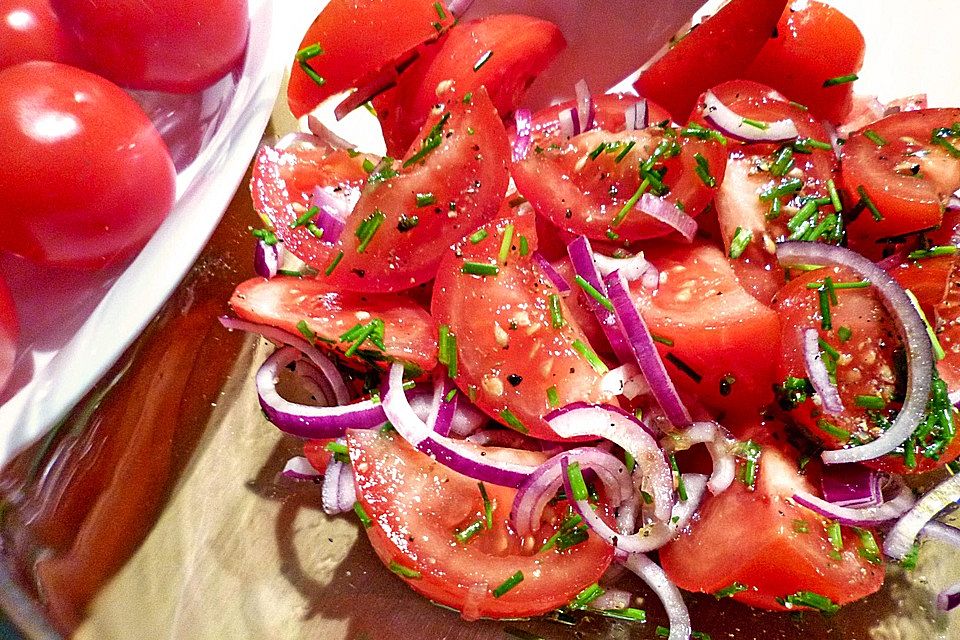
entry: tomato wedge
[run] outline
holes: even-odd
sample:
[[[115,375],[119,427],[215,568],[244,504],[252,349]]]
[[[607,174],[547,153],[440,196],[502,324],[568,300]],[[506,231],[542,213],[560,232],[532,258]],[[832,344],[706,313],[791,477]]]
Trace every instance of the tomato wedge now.
[[[453,81],[462,96],[484,86],[501,117],[506,117],[514,111],[528,88],[567,45],[558,27],[547,21],[523,15],[492,15],[454,26],[435,44],[423,47],[419,59],[401,74],[396,87],[375,102],[389,153],[400,154],[408,148],[424,124],[437,100],[437,89],[442,83]]]
[[[802,3],[790,3],[780,18],[776,28],[753,62],[745,72],[744,77],[768,84],[808,107],[820,117],[836,123],[841,122],[851,109],[853,101],[853,82],[832,83],[827,81],[857,74],[863,65],[865,45],[863,35],[852,20],[835,8],[815,0]]]
[[[328,265],[319,266],[327,283],[342,289],[361,291],[395,291],[410,288],[433,278],[443,252],[465,235],[491,219],[499,209],[509,182],[507,163],[509,145],[504,128],[484,89],[480,87],[466,103],[452,85],[445,94],[446,107],[433,113],[425,125],[419,142],[412,147],[403,162],[393,163],[388,159],[372,173],[337,244],[338,256]]]
[[[942,220],[944,205],[950,195],[960,187],[960,149],[956,145],[960,136],[960,109],[924,109],[893,114],[851,134],[842,148],[841,163],[843,184],[854,199],[858,197],[866,207],[849,226],[849,235],[868,241],[899,236],[939,226]]]
[[[695,397],[707,407],[731,415],[755,413],[772,400],[772,387],[776,374],[776,364],[780,351],[780,328],[776,314],[751,296],[740,284],[727,259],[719,249],[705,244],[683,245],[658,244],[645,249],[645,256],[660,270],[661,282],[655,291],[646,290],[637,282],[632,288],[636,304],[652,333],[667,344],[657,344],[672,379],[679,389]]]
[[[799,490],[817,494],[817,462],[810,463],[802,475],[798,470],[798,453],[786,443],[782,428],[774,423],[754,428],[750,441],[759,453],[754,487],[747,486],[744,463],[741,459],[738,479],[723,494],[706,496],[696,519],[678,538],[660,550],[661,564],[672,580],[682,589],[728,596],[749,605],[766,609],[785,610],[784,601],[797,603],[789,597],[805,591],[827,598],[834,604],[846,604],[879,590],[884,580],[883,559],[877,556],[874,563],[861,555],[862,540],[854,530],[842,526],[842,547],[834,548],[825,529],[830,523],[814,512],[794,503],[790,498]]]
[[[600,388],[601,374],[607,367],[599,360],[556,288],[531,259],[537,243],[533,214],[527,206],[511,217],[491,222],[452,251],[446,253],[437,272],[432,308],[435,321],[455,335],[458,350],[456,384],[488,415],[514,429],[544,439],[558,439],[542,417],[555,409],[577,401],[594,403],[613,401]],[[495,268],[496,275],[475,275],[471,272],[492,273]],[[564,323],[558,329],[555,320]],[[510,243],[503,240],[509,233]]]
[[[678,122],[684,122],[695,105],[696,97],[709,87],[739,77],[761,50],[775,27],[786,5],[786,0],[731,0],[713,16],[691,30],[659,59],[643,72],[633,85],[640,95],[649,98],[666,108]]]
[[[644,99],[628,94],[612,93],[591,96],[594,112],[594,118],[588,129],[598,129],[613,133],[623,132],[626,127],[626,111]],[[559,143],[563,137],[561,121],[561,113],[577,108],[577,100],[569,100],[542,109],[533,114],[531,130],[533,144],[545,147],[553,143]],[[649,123],[656,124],[671,120],[670,114],[652,100],[645,100],[647,106]],[[515,127],[510,134],[515,137]]]
[[[19,324],[14,303],[5,282],[0,277],[0,392],[5,386],[11,375],[16,357],[19,335]]]
[[[371,297],[360,294],[332,290],[329,286],[315,279],[278,276],[270,279],[254,278],[239,284],[230,300],[231,308],[243,319],[276,327],[296,335],[314,335],[315,343],[344,355],[348,352],[359,363],[371,363],[383,366],[398,361],[419,371],[430,371],[436,366],[437,336],[433,320],[425,310],[406,296],[393,294]],[[359,347],[351,350],[356,340],[347,333],[360,325],[367,325],[376,320],[383,322],[382,348],[372,339],[364,340]]]
[[[329,97],[370,80],[384,71],[408,64],[417,47],[426,41],[438,37],[439,33],[453,24],[454,19],[442,1],[426,0],[331,0],[313,22],[301,41],[298,54],[292,68],[288,88],[288,101],[291,110],[297,118],[310,111]]]
[[[516,490],[492,485],[483,486],[493,507],[491,527],[485,527],[485,504],[477,482],[414,450],[396,434],[376,431],[348,431],[347,441],[356,477],[358,499],[372,523],[365,530],[379,558],[417,592],[439,604],[457,609],[469,621],[480,617],[515,618],[539,615],[567,605],[581,590],[597,581],[611,563],[613,549],[590,533],[585,541],[559,552],[556,547],[539,553],[546,540],[557,531],[569,510],[563,502],[547,507],[539,531],[525,539],[517,538],[508,521]],[[536,464],[545,458],[538,453],[488,449],[489,454]],[[523,580],[497,597],[493,592],[519,572]],[[463,542],[454,537],[476,523],[485,528]]]

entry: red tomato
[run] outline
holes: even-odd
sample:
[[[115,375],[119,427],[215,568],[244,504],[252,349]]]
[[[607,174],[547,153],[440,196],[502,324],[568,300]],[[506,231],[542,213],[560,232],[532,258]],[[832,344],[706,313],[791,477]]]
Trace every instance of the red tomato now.
[[[693,29],[640,75],[634,84],[639,95],[649,98],[666,108],[678,122],[684,121],[694,106],[697,96],[710,87],[725,81],[740,77],[768,40],[788,0],[732,0],[718,11],[715,15]]]
[[[875,565],[860,555],[860,538],[854,530],[841,528],[843,547],[835,550],[826,532],[829,522],[814,512],[798,505],[789,499],[800,489],[817,495],[817,484],[811,476],[817,473],[816,462],[807,465],[805,475],[798,472],[798,453],[785,443],[782,431],[753,430],[752,441],[761,447],[755,487],[752,491],[740,478],[724,493],[705,496],[697,519],[674,541],[661,549],[659,555],[662,566],[673,581],[683,589],[713,594],[737,583],[747,588],[731,597],[748,605],[767,609],[782,610],[786,608],[777,600],[804,591],[827,597],[835,604],[849,603],[879,590],[885,577],[881,559]]]
[[[783,13],[774,32],[743,76],[768,84],[810,108],[816,114],[833,122],[840,122],[852,106],[853,82],[824,87],[824,81],[858,73],[863,63],[865,44],[864,39],[855,23],[837,9],[815,0],[804,3],[791,3]]]
[[[85,66],[123,87],[179,93],[191,93],[207,87],[241,64],[247,43],[249,20],[246,0],[212,0],[200,2],[193,0],[51,0],[51,4],[83,53]]]
[[[652,126],[642,130],[624,131],[622,121],[617,132],[592,130],[567,139],[559,136],[543,139],[531,149],[526,158],[514,163],[514,177],[518,190],[533,204],[537,211],[560,229],[604,241],[614,239],[624,242],[665,235],[672,232],[672,228],[635,208],[624,216],[620,213],[647,179],[641,177],[638,166],[655,155],[660,158],[653,167],[654,171],[663,170],[663,198],[678,205],[691,216],[697,216],[712,199],[717,186],[723,179],[726,153],[718,142],[679,136],[675,128]],[[708,176],[702,178],[696,171],[699,162],[706,162]]]
[[[461,96],[484,86],[500,116],[505,118],[516,108],[529,86],[565,47],[566,43],[558,27],[550,22],[523,15],[493,15],[454,26],[436,44],[423,48],[420,58],[401,74],[396,88],[375,103],[387,143],[388,153],[399,154],[406,150],[419,132],[437,101],[437,88],[443,81],[454,81]]]
[[[853,199],[863,196],[861,190],[866,193],[882,217],[878,221],[870,210],[864,210],[849,225],[851,240],[858,239],[864,242],[908,234],[941,225],[945,200],[960,187],[960,149],[956,145],[960,136],[960,109],[927,109],[896,113],[851,134],[844,145],[841,158],[842,182]]]
[[[680,390],[695,396],[708,408],[732,414],[754,413],[772,400],[772,390],[780,348],[780,328],[776,314],[751,296],[739,283],[727,259],[720,250],[708,245],[673,245],[660,244],[645,249],[646,257],[660,270],[661,280],[658,290],[651,292],[636,283],[632,289],[638,308],[653,334],[671,341],[673,345],[657,344],[671,377]]]
[[[336,246],[344,254],[338,266],[316,265],[328,283],[339,288],[360,291],[393,291],[410,288],[433,278],[443,252],[465,235],[492,218],[500,207],[509,182],[507,163],[509,146],[504,128],[484,90],[475,91],[469,103],[464,103],[456,89],[451,86],[445,108],[434,113],[425,125],[420,139],[409,151],[404,162],[395,164],[396,176],[379,180],[374,176],[385,175],[378,170],[371,176]]]
[[[161,137],[136,103],[120,89],[96,75],[57,63],[30,62],[0,71],[0,160],[0,218],[0,247],[36,261],[83,267],[100,267],[112,260],[127,256],[149,239],[171,208],[175,197],[175,169]]]
[[[476,481],[459,474],[426,455],[415,451],[397,435],[373,431],[348,431],[347,441],[356,477],[357,497],[373,524],[365,530],[378,556],[414,590],[435,602],[461,611],[465,619],[531,617],[567,605],[581,590],[597,581],[611,563],[612,549],[590,532],[588,540],[562,551],[537,552],[556,531],[569,511],[564,502],[547,507],[539,531],[524,539],[517,538],[509,524],[509,514],[516,490],[486,483],[485,490],[493,505],[493,527],[481,531],[463,544],[453,536],[484,517],[484,503]],[[538,453],[488,449],[489,455],[502,455],[514,462],[522,455],[526,462],[536,464],[545,458]],[[498,598],[492,592],[518,571],[522,572],[523,580]]]
[[[784,402],[794,421],[827,449],[841,448],[854,440],[870,441],[875,437],[877,428],[894,419],[903,399],[895,352],[901,346],[901,340],[887,312],[871,288],[840,289],[836,291],[837,302],[830,305],[831,329],[823,330],[818,289],[808,287],[808,283],[822,283],[828,275],[834,283],[859,282],[852,271],[844,268],[828,268],[805,273],[794,278],[779,293],[775,308],[780,317],[783,345],[779,370],[780,382],[789,376],[805,380],[807,376],[803,352],[803,332],[809,328],[816,328],[820,338],[838,352],[835,377],[844,412],[838,416],[823,414],[819,403],[805,393],[801,402]],[[919,473],[943,465],[960,455],[960,439],[954,437],[950,441],[937,424],[927,436],[914,443],[913,450],[908,454],[906,445],[887,456],[863,463],[869,466],[898,473]],[[884,409],[870,410],[858,404],[857,396],[880,396],[885,402]],[[927,453],[927,447],[941,440],[942,446]],[[841,326],[849,330],[849,337],[843,341]]]
[[[333,455],[331,451],[327,449],[327,445],[335,440],[331,439],[314,439],[305,441],[302,451],[313,469],[322,474],[324,473]]]
[[[4,281],[0,278],[0,391],[2,391],[12,372],[16,355],[19,336],[19,325],[13,301]]]
[[[416,55],[413,50],[424,42],[437,37],[439,33],[453,24],[453,17],[443,4],[428,0],[331,0],[314,21],[300,43],[300,52],[317,45],[324,52],[304,61],[323,82],[318,84],[296,60],[293,66],[288,87],[288,103],[295,116],[300,117],[331,96],[362,84],[385,70],[390,71],[394,66],[401,67]]]
[[[447,325],[456,338],[458,353],[458,373],[454,382],[488,415],[516,429],[540,438],[553,439],[558,438],[542,418],[554,409],[576,401],[595,402],[612,401],[600,389],[601,376],[574,345],[588,354],[589,343],[563,300],[557,299],[564,325],[559,329],[554,327],[550,306],[551,296],[558,295],[556,287],[542,274],[529,253],[521,255],[520,248],[525,238],[530,253],[536,249],[537,240],[532,212],[526,206],[511,218],[496,220],[483,227],[488,236],[477,243],[465,241],[457,249],[446,252],[438,270],[431,312],[439,325]],[[487,277],[463,272],[466,263],[498,264],[498,273]],[[514,236],[506,260],[498,260],[504,234],[509,225]],[[551,404],[548,394],[550,388],[555,389],[558,402]],[[511,426],[510,414],[517,420]]]
[[[368,339],[356,353],[355,359],[363,363],[403,362],[425,372],[436,367],[437,342],[435,325],[429,314],[409,298],[401,295],[381,295],[370,297],[359,294],[335,291],[325,284],[315,279],[279,276],[271,279],[254,278],[238,285],[231,298],[230,305],[238,316],[250,321],[277,327],[295,335],[302,334],[297,325],[303,321],[315,335],[317,343],[343,354],[353,345],[354,340],[342,341],[341,336],[358,324],[366,324],[376,318],[384,322],[383,349]]]
[[[43,60],[47,61],[69,63],[75,59],[76,54],[48,0],[0,0],[0,70],[23,62]]]

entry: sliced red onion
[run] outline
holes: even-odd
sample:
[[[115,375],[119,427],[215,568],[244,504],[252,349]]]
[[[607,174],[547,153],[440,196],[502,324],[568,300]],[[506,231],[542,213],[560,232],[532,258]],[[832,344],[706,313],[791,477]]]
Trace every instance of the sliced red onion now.
[[[646,100],[640,100],[624,108],[625,118],[625,126],[626,130],[641,130],[649,127],[648,104]]]
[[[578,462],[581,469],[593,471],[604,486],[612,503],[616,506],[632,497],[634,491],[633,482],[624,462],[611,454],[594,447],[579,447],[555,455],[538,467],[527,479],[517,492],[511,511],[511,521],[520,536],[530,535],[539,528],[542,514],[548,503],[553,500],[563,483],[562,460],[572,460]]]
[[[660,357],[650,332],[633,302],[626,285],[618,273],[613,273],[606,278],[607,292],[615,310],[615,314],[620,328],[631,347],[633,359],[637,363],[649,386],[652,394],[668,419],[675,426],[688,426],[692,421],[690,414],[684,405]]]
[[[591,130],[593,126],[595,115],[595,107],[590,92],[589,88],[585,80],[581,79],[576,83],[575,88],[577,107],[577,113],[580,125],[580,131],[585,132]]]
[[[663,521],[669,518],[674,496],[674,481],[672,472],[663,452],[645,425],[634,416],[616,407],[608,405],[589,405],[585,403],[573,403],[546,416],[546,420],[557,435],[564,438],[591,437],[611,441],[634,456],[637,465],[634,474],[634,484],[643,484],[637,489],[645,489],[653,498],[654,514],[657,519]]]
[[[329,515],[335,515],[352,510],[357,500],[355,480],[352,467],[350,464],[331,459],[328,464],[324,476],[323,485],[321,493],[323,511]],[[345,444],[345,440],[339,439],[338,444]]]
[[[539,252],[534,252],[533,257],[534,261],[547,277],[562,294],[569,293],[571,286],[556,269],[549,260],[548,260]]]
[[[698,224],[695,219],[683,211],[673,203],[665,199],[646,192],[641,197],[636,207],[645,214],[667,225],[677,231],[688,241],[692,241],[698,229]]]
[[[512,147],[512,158],[513,162],[518,162],[526,158],[532,143],[532,114],[530,110],[525,108],[520,108],[515,111],[516,133]]]
[[[890,101],[884,105],[883,116],[887,116],[904,111],[912,111],[926,109],[928,105],[928,98],[927,94],[923,93],[903,97],[896,99]]]
[[[799,134],[794,121],[790,119],[766,122],[761,122],[758,126],[747,122],[759,122],[744,117],[736,113],[720,101],[711,90],[704,95],[705,112],[704,116],[723,132],[738,139],[753,142],[781,142],[797,138]]]
[[[845,465],[834,465],[825,469],[821,479],[821,488],[825,500],[837,506],[859,508],[879,506],[884,501],[880,475],[875,471],[858,464],[847,464]]]
[[[332,388],[337,404],[344,405],[350,403],[350,395],[342,376],[334,363],[315,347],[302,338],[268,325],[260,324],[225,316],[220,316],[219,320],[224,327],[229,330],[238,330],[259,334],[265,338],[279,344],[284,344],[292,346],[308,358],[322,373]]]
[[[921,531],[921,536],[925,539],[933,539],[953,546],[960,549],[960,529],[954,526],[936,520],[932,520],[925,525]]]
[[[457,17],[461,17],[470,8],[474,1],[475,0],[449,0],[446,4],[448,12]]]
[[[411,407],[403,387],[403,364],[393,364],[389,372],[389,380],[382,404],[386,417],[401,436],[417,449],[432,456],[439,462],[464,475],[482,481],[504,486],[519,487],[537,467],[505,460],[496,454],[497,450],[488,449],[442,436],[429,428],[425,422],[418,417]]]
[[[275,277],[279,268],[281,259],[280,254],[282,248],[280,243],[268,244],[262,240],[258,240],[256,244],[254,258],[254,269],[257,274],[262,277],[268,279]]]
[[[440,435],[445,437],[450,434],[452,419],[455,413],[459,394],[455,394],[451,399],[447,400],[448,393],[453,388],[448,378],[441,374],[440,380],[435,383],[431,406],[428,416],[425,421],[428,428]]]
[[[607,588],[604,593],[589,603],[589,609],[599,610],[624,609],[630,606],[633,599],[633,594],[627,590]]]
[[[670,434],[661,440],[665,447],[671,450],[684,450],[695,444],[704,444],[711,457],[713,468],[707,487],[713,495],[721,493],[731,486],[735,478],[736,470],[736,459],[734,452],[737,442],[717,423],[710,421],[698,421],[680,433]]]
[[[311,362],[307,360],[297,360],[293,366],[293,370],[304,390],[311,395],[316,402],[326,406],[337,404],[332,386],[323,373]]]
[[[910,551],[917,537],[923,528],[941,512],[960,499],[960,475],[953,475],[922,496],[913,506],[894,526],[888,534],[884,542],[884,550],[887,555],[901,561]]]
[[[584,236],[578,236],[568,244],[567,248],[575,273],[600,293],[606,295],[606,289],[595,261],[590,241]],[[585,298],[589,307],[595,315],[618,361],[627,363],[631,358],[631,352],[623,333],[618,327],[615,314],[591,296],[585,293]]]
[[[282,347],[264,361],[257,373],[255,379],[260,405],[269,421],[283,431],[302,438],[317,439],[330,438],[342,436],[348,428],[365,429],[378,427],[386,422],[383,406],[373,400],[366,400],[344,406],[322,407],[294,403],[287,400],[278,393],[277,386],[280,371],[302,356],[294,347]]]
[[[319,140],[336,149],[350,149],[355,148],[353,144],[341,137],[328,127],[313,113],[307,114],[307,126],[311,133],[316,136]]]
[[[541,446],[541,441],[530,438],[510,429],[497,427],[478,431],[466,437],[465,441],[478,445],[530,451],[538,451],[545,450]],[[552,455],[553,451],[547,454]]]
[[[669,635],[667,640],[689,640],[692,632],[689,613],[678,588],[670,580],[662,568],[644,554],[632,554],[623,561],[623,565],[632,571],[644,581],[657,595],[663,604],[669,619]]]
[[[940,610],[946,612],[950,611],[960,605],[960,583],[957,583],[939,593],[937,597],[937,605]]]
[[[615,396],[622,395],[631,401],[641,395],[649,392],[649,388],[638,367],[631,363],[612,369],[601,378],[601,390],[608,395]]]
[[[915,501],[912,491],[905,484],[898,480],[896,488],[896,494],[892,499],[877,506],[871,507],[856,508],[840,506],[806,492],[801,491],[794,494],[793,500],[799,504],[810,509],[823,516],[849,526],[870,527],[889,522],[902,516],[910,510]]]
[[[616,258],[607,256],[597,252],[593,252],[593,259],[597,269],[603,278],[618,270],[621,272],[628,282],[633,282],[642,278],[651,270],[657,270],[650,262],[645,259],[643,252],[640,252],[632,256],[625,258]],[[659,273],[657,275],[659,279]]]
[[[419,53],[413,52],[412,56],[396,66],[388,65],[367,80],[363,82],[340,103],[334,110],[335,118],[339,121],[350,113],[389,89],[395,86],[400,71],[408,66],[418,57]]]
[[[336,243],[344,229],[346,220],[349,215],[351,208],[343,197],[333,193],[327,188],[318,186],[314,190],[310,201],[311,205],[318,207],[318,214],[312,221],[322,232],[321,238],[324,242]]]
[[[465,438],[477,432],[487,424],[488,418],[485,413],[477,408],[465,397],[458,397],[455,412],[451,421],[450,433],[459,437]]]
[[[877,458],[890,452],[909,438],[924,417],[931,391],[933,367],[932,345],[923,320],[903,289],[892,277],[869,260],[846,248],[814,242],[784,242],[777,245],[777,257],[781,264],[788,266],[799,264],[849,267],[862,279],[869,281],[894,321],[903,339],[907,356],[907,383],[905,401],[892,425],[876,439],[868,443],[839,450],[824,451],[822,458],[828,464],[855,462]]]
[[[315,480],[322,477],[320,473],[315,469],[305,457],[301,456],[296,456],[288,460],[281,472],[281,476],[297,480]]]
[[[580,134],[581,132],[580,118],[576,107],[572,107],[559,112],[558,119],[561,133],[566,137],[570,138]]]
[[[843,413],[844,408],[836,386],[831,382],[829,373],[823,361],[819,343],[819,332],[813,328],[804,329],[803,338],[803,347],[805,367],[811,384],[821,400],[823,411],[834,416]]]

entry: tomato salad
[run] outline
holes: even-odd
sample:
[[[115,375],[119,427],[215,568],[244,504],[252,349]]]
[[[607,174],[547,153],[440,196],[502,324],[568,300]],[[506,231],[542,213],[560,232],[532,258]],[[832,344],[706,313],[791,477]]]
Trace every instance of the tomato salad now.
[[[305,36],[294,63],[288,98],[297,116],[349,89],[339,113],[366,105],[378,115],[391,157],[360,153],[308,115],[309,130],[261,148],[250,187],[264,226],[256,229],[258,276],[236,288],[225,327],[259,333],[279,347],[256,372],[256,390],[267,420],[304,442],[304,456],[289,460],[284,475],[321,482],[325,511],[355,513],[382,562],[417,592],[471,620],[585,612],[641,623],[646,616],[628,593],[607,586],[607,568],[616,563],[638,574],[665,604],[670,639],[696,637],[680,590],[709,593],[764,609],[832,611],[881,589],[888,561],[911,569],[925,537],[960,542],[960,533],[937,518],[960,494],[956,403],[960,396],[958,210],[953,194],[960,186],[960,109],[930,109],[919,96],[886,105],[852,93],[866,45],[857,27],[837,10],[816,1],[732,0],[641,72],[632,92],[595,95],[580,81],[567,101],[534,113],[522,106],[525,89],[565,47],[557,26],[519,14],[458,21],[463,4],[410,0],[332,0]],[[941,610],[960,604],[960,585],[939,594]],[[935,487],[919,497],[910,486]]]

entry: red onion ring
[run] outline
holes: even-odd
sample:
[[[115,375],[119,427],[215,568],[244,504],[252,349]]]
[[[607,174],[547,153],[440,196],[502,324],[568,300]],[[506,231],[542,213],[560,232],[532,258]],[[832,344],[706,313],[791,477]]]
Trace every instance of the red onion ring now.
[[[804,264],[831,266],[845,266],[856,272],[859,277],[872,283],[879,298],[892,317],[903,339],[907,355],[907,378],[906,399],[891,427],[876,439],[868,443],[844,449],[825,451],[822,457],[827,464],[863,461],[876,458],[891,452],[911,435],[924,417],[932,388],[933,358],[932,345],[923,320],[903,289],[892,277],[869,260],[846,248],[814,242],[784,242],[777,245],[777,258],[785,266]]]
[[[606,278],[607,291],[614,308],[618,324],[630,347],[633,358],[638,365],[646,380],[654,397],[669,421],[676,426],[685,426],[691,424],[692,420],[664,366],[649,330],[635,306],[619,273],[615,272]]]
[[[280,243],[268,244],[262,240],[258,240],[255,247],[254,262],[254,271],[260,276],[267,279],[274,278],[277,274],[281,260],[280,253],[282,248]]]
[[[624,609],[630,606],[633,596],[631,592],[620,589],[615,589],[607,588],[604,593],[589,603],[589,609],[596,610]]]
[[[692,241],[698,230],[698,224],[695,219],[683,211],[673,203],[661,197],[645,192],[641,197],[635,208],[652,218],[667,225],[678,232],[688,241]]]
[[[662,568],[643,554],[632,554],[623,561],[623,565],[640,577],[659,597],[667,613],[669,622],[669,635],[667,640],[689,640],[692,632],[689,613],[678,588],[670,580]]]
[[[471,6],[475,0],[449,0],[446,4],[448,12],[457,17],[461,17]]]
[[[878,506],[884,502],[880,474],[873,470],[858,464],[834,465],[825,469],[821,478],[822,495],[827,502],[843,507],[871,507]]]
[[[577,105],[577,112],[580,132],[584,132],[592,130],[595,116],[595,107],[590,92],[589,88],[585,80],[581,79],[575,85],[575,89]]]
[[[832,503],[807,492],[800,491],[793,495],[793,500],[799,504],[823,516],[837,521],[842,524],[850,526],[869,527],[892,521],[904,515],[914,506],[915,500],[911,489],[898,480],[897,493],[892,499],[877,506],[860,508],[846,507]]]
[[[661,441],[665,448],[673,451],[684,450],[695,444],[705,444],[714,466],[707,486],[710,492],[715,495],[721,493],[731,486],[735,478],[736,472],[736,458],[733,452],[737,442],[717,423],[710,421],[700,421],[694,423],[684,431],[666,436]]]
[[[812,328],[803,330],[803,348],[805,367],[812,386],[819,395],[822,403],[822,407],[825,412],[832,415],[837,415],[843,413],[844,407],[836,387],[831,381],[820,351],[818,330]]]
[[[282,477],[298,480],[315,480],[323,477],[310,463],[304,456],[297,456],[289,459],[281,472]]]
[[[932,519],[922,528],[921,535],[926,539],[931,539],[946,543],[960,549],[960,529]],[[960,605],[960,583],[956,583],[938,593],[937,600],[937,607],[944,612],[950,611]]]
[[[545,258],[540,252],[534,252],[533,257],[534,261],[546,277],[551,281],[561,294],[565,294],[569,293],[571,289],[570,285],[557,270],[550,261]]]
[[[650,389],[638,367],[631,362],[612,369],[601,378],[601,390],[608,395],[617,396],[622,395],[629,400],[633,400],[641,395],[649,393]]]
[[[592,252],[593,260],[600,275],[605,277],[618,270],[622,273],[628,282],[633,282],[642,278],[651,270],[657,271],[655,267],[650,262],[645,259],[643,252],[640,252],[632,256],[625,258],[616,258],[607,256],[597,252]],[[657,276],[659,279],[659,272]]]
[[[626,130],[641,130],[649,127],[649,113],[647,100],[643,99],[633,103],[624,109],[625,121],[625,126]]]
[[[332,458],[328,464],[325,472],[321,496],[323,511],[329,515],[335,515],[352,510],[357,500],[355,480],[351,464],[341,462]],[[338,439],[338,444],[345,444],[345,439]]]
[[[799,133],[793,120],[787,119],[769,122],[763,122],[759,127],[745,123],[746,118],[736,113],[719,100],[712,91],[707,91],[704,97],[704,117],[726,134],[739,139],[752,142],[781,142],[797,138]]]
[[[567,138],[571,138],[581,133],[581,127],[577,107],[573,107],[562,111],[558,115],[559,126],[561,134]]]
[[[328,243],[336,243],[343,231],[348,216],[352,208],[343,197],[334,194],[326,188],[318,186],[314,190],[310,201],[311,205],[318,207],[318,214],[312,221],[322,232],[321,241]]]
[[[513,141],[512,148],[512,158],[513,162],[519,162],[526,158],[532,143],[532,114],[530,110],[525,108],[516,109],[515,115],[516,127],[516,135]]]
[[[887,555],[901,561],[910,551],[917,537],[926,525],[940,513],[960,499],[960,475],[953,475],[922,496],[900,519],[889,532],[884,542],[884,550]]]

